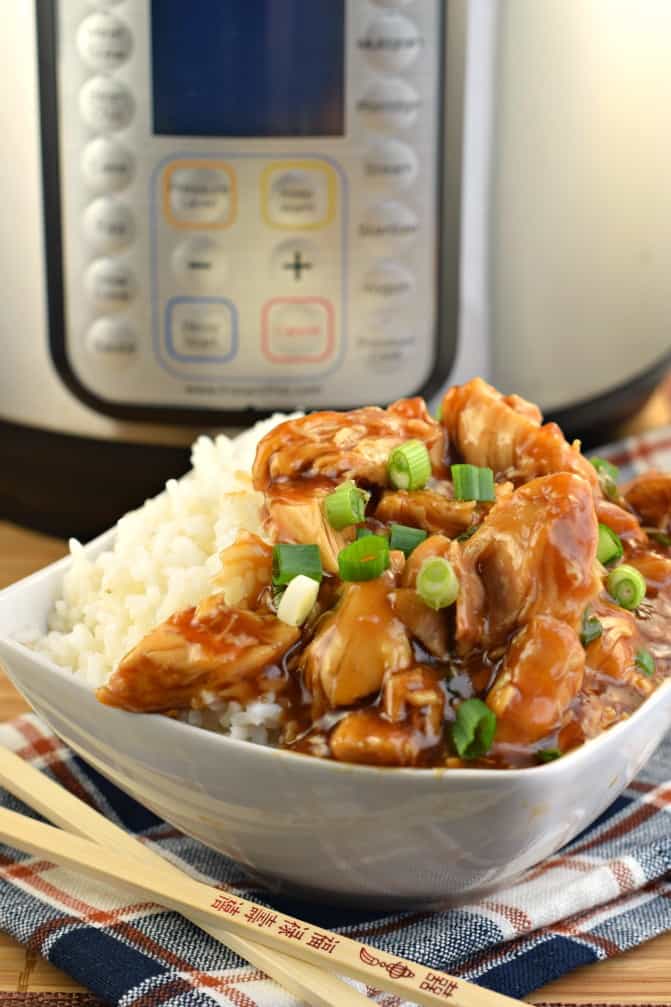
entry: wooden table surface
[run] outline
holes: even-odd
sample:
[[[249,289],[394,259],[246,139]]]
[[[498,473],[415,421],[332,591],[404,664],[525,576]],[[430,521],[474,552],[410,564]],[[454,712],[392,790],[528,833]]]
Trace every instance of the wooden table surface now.
[[[671,932],[609,961],[583,967],[529,996],[528,1001],[533,1004],[600,1005],[665,1005],[671,1007]],[[11,938],[0,933],[0,1005],[38,1003],[44,1007],[52,1003],[70,1007],[83,1007],[88,1002],[81,987],[66,975],[20,945]],[[63,542],[0,522],[0,589],[60,557],[67,550]],[[648,429],[671,422],[671,390],[668,383],[626,429],[627,433]],[[0,720],[10,719],[26,709],[26,704],[0,672]],[[39,994],[54,993],[55,999],[46,1001]]]

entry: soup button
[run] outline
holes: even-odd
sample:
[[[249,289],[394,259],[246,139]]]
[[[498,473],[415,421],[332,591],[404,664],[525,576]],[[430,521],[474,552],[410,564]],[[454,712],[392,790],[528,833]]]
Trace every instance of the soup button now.
[[[333,307],[327,300],[320,298],[279,298],[268,302],[263,309],[262,320],[262,348],[266,357],[273,362],[294,364],[322,362],[332,356],[334,340]]]

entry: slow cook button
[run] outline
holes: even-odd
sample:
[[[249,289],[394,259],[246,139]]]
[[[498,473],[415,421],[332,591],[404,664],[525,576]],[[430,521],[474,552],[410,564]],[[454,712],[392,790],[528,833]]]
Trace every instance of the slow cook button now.
[[[331,303],[321,298],[291,298],[270,300],[264,307],[262,318],[262,348],[266,357],[273,362],[293,364],[322,362],[331,355],[333,348],[333,311]]]
[[[220,362],[231,358],[234,352],[234,342],[231,310],[224,304],[196,305],[189,303],[178,303],[173,305],[170,315],[169,345],[177,357],[205,361],[214,359]]]
[[[370,207],[359,224],[358,233],[364,247],[376,255],[389,254],[410,244],[416,236],[418,228],[418,220],[414,211],[409,207],[397,201],[389,200]]]
[[[367,180],[375,186],[390,187],[401,189],[407,188],[415,181],[418,171],[418,159],[413,149],[406,144],[394,139],[378,138],[371,144],[365,158],[364,169]]]
[[[381,306],[400,303],[406,299],[413,291],[415,287],[415,280],[411,273],[401,265],[392,261],[384,261],[378,263],[370,269],[364,278],[363,285],[363,291],[365,295],[371,302]]]
[[[118,250],[130,243],[134,235],[134,220],[132,212],[126,204],[114,199],[101,198],[94,201],[85,212],[83,220],[84,235],[91,248],[98,252],[109,252]]]
[[[134,298],[136,291],[136,283],[135,276],[131,268],[123,262],[110,258],[95,260],[89,267],[86,273],[85,282],[86,290],[93,305],[100,309],[119,309],[124,307]]]
[[[390,129],[407,128],[413,124],[416,119],[422,100],[413,87],[402,79],[378,79],[371,84],[356,106],[365,123],[372,128],[385,128]]]
[[[227,272],[226,257],[219,243],[206,236],[196,236],[185,241],[176,248],[172,257],[173,270],[179,282],[194,292],[221,292],[221,287]]]
[[[117,17],[101,11],[91,14],[82,21],[77,32],[77,48],[82,59],[90,68],[104,72],[115,70],[127,61],[132,51],[132,35],[127,25]]]
[[[408,18],[399,14],[381,14],[374,19],[359,42],[359,46],[366,54],[371,66],[388,73],[405,69],[411,65],[417,57],[423,45],[423,39],[416,25]]]
[[[79,107],[82,118],[87,125],[93,129],[105,132],[112,132],[124,129],[132,121],[135,105],[130,91],[122,82],[112,77],[98,76],[88,80],[83,86],[79,95]]]
[[[137,335],[133,327],[128,321],[112,317],[97,319],[88,331],[85,341],[86,349],[91,356],[110,365],[123,368],[136,358],[138,349]]]
[[[121,190],[130,184],[134,174],[134,159],[131,153],[122,145],[115,140],[99,137],[92,141],[84,148],[81,165],[83,178],[88,188],[95,193],[109,193]]]

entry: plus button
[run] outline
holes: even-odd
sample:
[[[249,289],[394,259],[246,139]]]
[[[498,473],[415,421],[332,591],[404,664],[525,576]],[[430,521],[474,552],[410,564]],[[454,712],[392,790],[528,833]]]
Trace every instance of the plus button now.
[[[295,281],[300,281],[302,278],[302,274],[303,270],[309,270],[313,268],[313,264],[310,262],[303,259],[301,251],[298,250],[293,253],[293,260],[290,262],[283,263],[283,268],[293,272]]]

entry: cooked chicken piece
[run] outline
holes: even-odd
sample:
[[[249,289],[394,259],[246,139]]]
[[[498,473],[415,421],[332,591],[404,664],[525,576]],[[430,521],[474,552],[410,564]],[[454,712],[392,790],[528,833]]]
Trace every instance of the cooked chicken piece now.
[[[601,597],[593,608],[593,615],[600,621],[603,633],[586,647],[586,663],[588,674],[596,673],[632,687],[644,695],[652,691],[653,683],[635,664],[636,654],[645,644],[638,627],[634,614]]]
[[[604,499],[600,499],[595,502],[597,517],[600,522],[606,525],[622,539],[632,545],[638,543],[644,545],[647,541],[647,537],[638,520],[634,514],[615,503]]]
[[[627,563],[637,568],[646,580],[648,597],[654,597],[660,593],[665,594],[671,601],[671,559],[654,552],[635,552],[627,558]]]
[[[506,653],[502,668],[487,697],[487,703],[497,716],[496,741],[527,744],[537,741],[558,729],[570,704],[581,688],[585,662],[585,652],[575,631],[565,623],[547,615],[541,615],[534,618],[515,634]]]
[[[332,708],[347,706],[378,691],[386,675],[409,666],[412,660],[412,651],[404,625],[395,615],[388,595],[394,586],[394,576],[388,571],[379,578],[366,582],[346,584],[337,608],[323,617],[311,642],[303,653],[299,666],[307,685],[313,693],[315,708],[322,713],[324,701]]]
[[[272,582],[272,547],[254,534],[242,530],[232,545],[220,552],[221,569],[212,580],[213,586],[221,591],[221,596],[214,594],[200,603],[197,616],[202,617],[211,606],[218,607],[222,599],[229,605],[254,608],[257,604],[260,596]]]
[[[436,534],[430,536],[414,549],[407,559],[401,578],[401,588],[415,588],[419,572],[425,560],[430,557],[439,556],[448,558],[451,546],[451,540],[443,535]]]
[[[387,485],[387,462],[392,449],[407,440],[417,439],[425,443],[431,455],[434,472],[439,475],[444,474],[444,430],[430,415],[422,398],[398,401],[386,410],[376,407],[367,407],[349,412],[319,412],[280,424],[266,435],[258,446],[253,471],[254,487],[262,491],[279,480],[309,479],[319,477],[340,481],[349,478],[380,486]]]
[[[450,443],[454,445],[465,462],[480,466],[492,467],[496,475],[505,475],[517,483],[539,476],[560,472],[570,472],[580,475],[589,482],[597,496],[601,495],[596,471],[575,445],[569,445],[558,426],[552,422],[540,427],[540,415],[535,407],[516,396],[504,396],[481,379],[477,378],[463,385],[451,388],[444,397],[442,408],[442,422],[448,431]]]
[[[191,608],[176,614],[148,634],[121,662],[105,686],[98,690],[98,699],[105,704],[136,712],[156,712],[189,709],[203,705],[203,693],[210,693],[220,699],[246,701],[263,688],[261,681],[265,672],[280,662],[284,654],[299,638],[301,631],[285,624],[272,615],[259,614],[226,606],[219,593],[217,606],[205,605],[199,610]],[[269,681],[264,690],[268,691],[274,686]]]
[[[444,612],[431,609],[422,600],[415,590],[410,588],[399,588],[391,594],[390,598],[394,612],[407,628],[413,638],[417,640],[428,653],[441,660],[447,660],[449,656],[448,649],[449,641],[448,622]]]
[[[276,483],[266,493],[267,518],[266,527],[269,534],[278,541],[292,543],[315,544],[319,546],[323,568],[329,573],[338,573],[338,554],[343,547],[355,538],[355,526],[348,527],[339,532],[332,528],[324,512],[324,499],[332,490],[333,486],[293,483]]]
[[[590,485],[579,476],[562,473],[536,479],[517,489],[509,499],[496,504],[485,521],[470,539],[462,543],[452,541],[449,556],[461,584],[457,603],[456,639],[464,652],[476,645],[488,649],[503,645],[513,628],[528,622],[536,615],[551,615],[576,627],[586,606],[601,589],[595,561],[598,535],[598,527]]]
[[[428,760],[442,744],[445,696],[440,685],[439,672],[423,667],[415,667],[392,675],[385,682],[383,698],[384,715],[373,709],[360,710],[347,715],[334,729],[329,739],[332,756],[340,761],[392,766],[417,766]]]
[[[441,533],[454,538],[463,532],[474,523],[477,505],[475,501],[459,501],[451,498],[443,493],[428,489],[415,491],[384,491],[373,515],[378,520],[384,522],[393,522],[423,529],[430,533]]]
[[[622,489],[623,496],[639,516],[643,524],[671,533],[671,473],[663,473],[651,470],[636,477]]]

